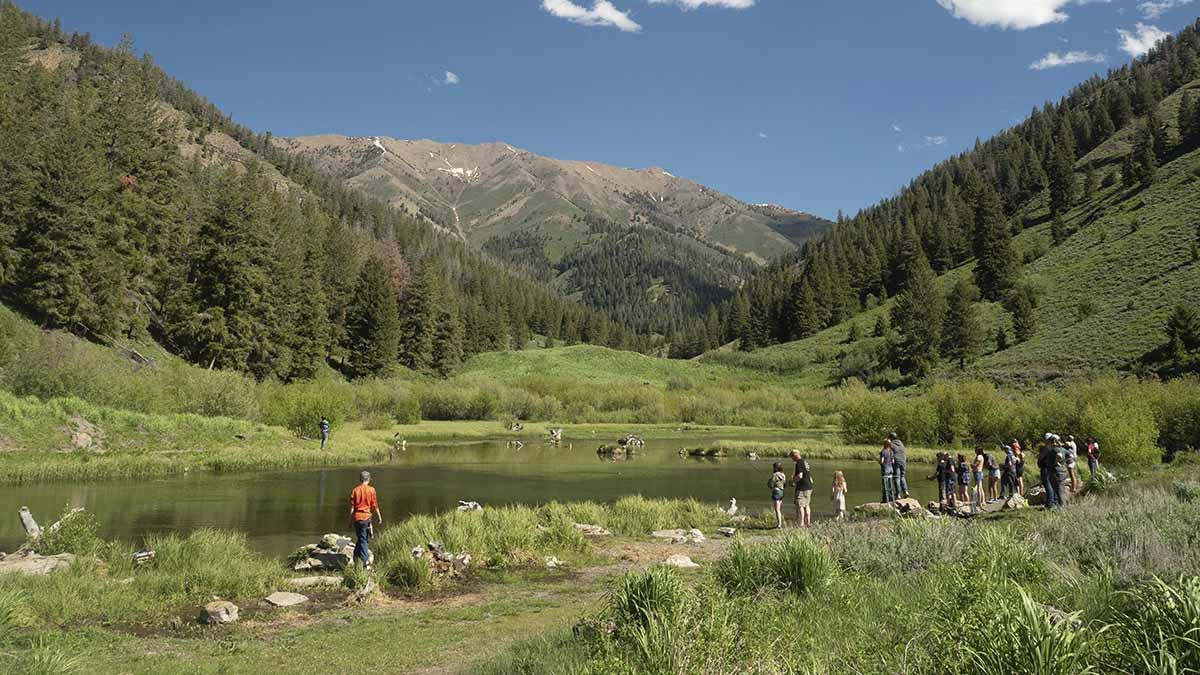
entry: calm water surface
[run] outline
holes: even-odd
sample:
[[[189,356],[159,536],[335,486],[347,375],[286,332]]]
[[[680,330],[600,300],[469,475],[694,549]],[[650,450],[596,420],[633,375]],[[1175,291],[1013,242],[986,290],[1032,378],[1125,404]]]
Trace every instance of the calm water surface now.
[[[459,499],[478,501],[484,505],[539,504],[554,501],[614,501],[625,495],[668,498],[694,498],[717,506],[736,496],[742,513],[758,513],[771,507],[766,486],[773,460],[736,458],[705,460],[678,457],[677,448],[710,440],[683,437],[669,441],[649,441],[645,451],[624,462],[597,458],[593,443],[574,442],[574,449],[557,449],[530,442],[522,450],[506,447],[505,441],[412,447],[393,462],[370,467],[386,522],[455,508]],[[65,506],[83,506],[98,515],[105,538],[120,538],[136,544],[147,534],[173,532],[184,534],[200,527],[230,528],[246,532],[253,547],[267,554],[283,555],[327,532],[347,530],[347,499],[360,467],[223,475],[205,474],[156,480],[0,486],[0,550],[13,550],[25,538],[15,513],[24,504],[47,526]],[[815,518],[833,514],[828,494],[834,470],[844,470],[849,484],[849,505],[879,499],[879,467],[867,462],[813,461],[812,466],[816,484],[813,501]],[[919,476],[909,476],[913,494],[923,501],[936,497],[936,487]],[[929,467],[913,467],[913,475]],[[790,510],[790,490],[785,505]]]

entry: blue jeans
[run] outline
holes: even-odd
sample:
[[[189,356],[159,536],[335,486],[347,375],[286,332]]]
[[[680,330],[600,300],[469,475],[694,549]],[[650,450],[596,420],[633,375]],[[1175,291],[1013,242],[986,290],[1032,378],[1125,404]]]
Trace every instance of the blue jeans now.
[[[903,496],[909,494],[909,486],[906,479],[906,462],[897,462],[895,468],[895,489],[897,497]]]
[[[371,519],[355,521],[356,539],[356,543],[354,551],[354,558],[362,561],[363,565],[367,565],[370,559],[369,546],[369,542],[371,534]]]
[[[325,449],[327,443],[328,437],[328,431],[322,431],[320,435],[320,446],[322,450]]]
[[[882,479],[883,495],[882,500],[885,504],[894,501],[894,474],[891,472],[884,472],[882,475]]]
[[[1094,479],[1097,477],[1099,469],[1099,463],[1095,458],[1089,457],[1088,460],[1088,464],[1091,478]]]
[[[1006,500],[1016,494],[1016,489],[1017,485],[1015,475],[1003,472],[1001,482],[1001,498]]]
[[[1045,504],[1046,508],[1053,508],[1060,505],[1057,492],[1057,482],[1053,475],[1049,473],[1044,473],[1041,478],[1041,482],[1045,493]]]

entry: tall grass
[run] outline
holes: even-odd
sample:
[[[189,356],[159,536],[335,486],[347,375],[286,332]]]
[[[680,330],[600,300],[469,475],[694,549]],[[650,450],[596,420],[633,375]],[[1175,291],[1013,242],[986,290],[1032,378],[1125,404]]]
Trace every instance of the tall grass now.
[[[820,592],[832,582],[837,572],[835,560],[827,548],[808,535],[791,535],[767,544],[752,546],[735,541],[729,553],[716,564],[713,574],[718,584],[730,593],[737,595],[752,595],[765,591],[782,591],[800,594]]]
[[[1178,675],[1200,673],[1200,577],[1182,578],[1176,585],[1169,584],[1157,578],[1126,593],[1126,609],[1121,613],[1116,635],[1117,647],[1114,651],[1114,659],[1123,665],[1125,672],[1161,673],[1165,675]]]

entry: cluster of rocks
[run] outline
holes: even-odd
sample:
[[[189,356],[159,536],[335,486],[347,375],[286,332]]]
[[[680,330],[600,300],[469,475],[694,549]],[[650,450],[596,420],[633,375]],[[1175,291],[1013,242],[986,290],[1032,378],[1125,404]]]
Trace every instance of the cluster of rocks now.
[[[622,437],[617,440],[617,444],[621,447],[628,449],[636,449],[645,447],[645,442],[643,438],[639,436],[630,434]]]
[[[202,607],[199,616],[199,622],[208,625],[216,625],[237,622],[240,617],[240,608],[232,602],[225,600],[215,599]],[[270,594],[262,602],[270,608],[284,608],[291,607],[305,603],[310,599],[306,596],[298,593],[281,591]]]
[[[348,537],[336,534],[325,534],[318,543],[306,545],[299,550],[296,561],[293,566],[294,571],[338,571],[344,569],[352,563],[354,552],[354,542]],[[369,562],[374,563],[374,552],[369,552]]]
[[[673,544],[696,543],[702,543],[706,541],[704,534],[699,529],[682,530],[684,529],[669,529],[651,532],[651,536],[657,539],[667,539]]]
[[[632,446],[610,445],[606,444],[600,446],[597,450],[597,455],[602,456],[616,458],[622,458],[631,455],[638,454],[638,450],[640,446]]]
[[[469,571],[472,558],[471,553],[461,552],[456,554],[446,551],[442,544],[432,540],[424,547],[415,547],[410,551],[413,557],[419,559],[424,558],[428,560],[430,568],[434,575],[449,577],[456,577],[465,576]]]
[[[868,516],[888,516],[897,515],[907,517],[923,517],[929,515],[929,511],[916,500],[911,498],[906,498],[888,503],[878,502],[862,504],[854,508],[857,513]]]

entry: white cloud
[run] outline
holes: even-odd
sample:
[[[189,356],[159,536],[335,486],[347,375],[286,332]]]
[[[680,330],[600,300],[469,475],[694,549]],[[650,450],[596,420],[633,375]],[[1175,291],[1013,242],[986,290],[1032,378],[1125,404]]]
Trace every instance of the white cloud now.
[[[1168,36],[1167,32],[1155,26],[1139,23],[1135,24],[1134,30],[1130,31],[1122,29],[1117,30],[1120,39],[1119,46],[1121,50],[1135,57],[1145,54],[1161,40]]]
[[[1194,0],[1146,0],[1138,4],[1138,8],[1146,18],[1153,19],[1157,19],[1163,14],[1169,11],[1192,3]]]
[[[892,124],[891,128],[894,132],[898,133],[902,133],[902,128],[897,124]]]
[[[652,4],[675,4],[686,10],[691,10],[707,6],[735,9],[746,9],[755,5],[756,0],[647,0]]]
[[[1050,52],[1040,59],[1030,65],[1030,69],[1039,71],[1052,68],[1084,63],[1102,63],[1106,61],[1106,55],[1099,53],[1091,53],[1084,51],[1071,51],[1064,53]]]
[[[457,85],[461,83],[461,78],[455,73],[451,71],[446,71],[444,77],[443,84],[448,85]]]
[[[1065,22],[1070,17],[1062,10],[1067,6],[1073,4],[1088,4],[1094,2],[1107,2],[1111,0],[937,0],[938,4],[958,18],[978,26],[994,26],[1004,29],[1022,30],[1053,23]]]
[[[759,131],[757,135],[761,139],[766,139],[768,138],[768,134],[764,131]]]
[[[641,32],[641,26],[629,17],[628,13],[620,10],[607,0],[595,0],[590,10],[569,0],[542,0],[542,9],[555,16],[576,23],[587,26],[614,27],[625,32]]]
[[[905,144],[901,143],[896,146],[897,151],[902,153],[906,152],[907,148]]]
[[[946,136],[925,136],[926,146],[939,146],[944,145],[947,141]]]

